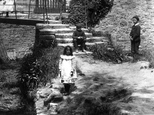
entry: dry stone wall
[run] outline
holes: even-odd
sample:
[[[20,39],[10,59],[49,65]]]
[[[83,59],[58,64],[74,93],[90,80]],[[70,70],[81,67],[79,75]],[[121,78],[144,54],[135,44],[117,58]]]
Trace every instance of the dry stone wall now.
[[[112,34],[112,38],[113,37],[115,41],[129,41],[129,34],[131,29],[132,23],[131,19],[134,15],[138,15],[140,19],[140,23],[142,30],[141,32],[143,41],[144,39],[148,39],[151,40],[151,43],[154,43],[153,41],[154,37],[154,0],[114,0],[114,5],[111,11],[106,17],[106,18],[99,22],[101,23],[95,27],[96,30],[100,30],[104,32],[107,31]]]

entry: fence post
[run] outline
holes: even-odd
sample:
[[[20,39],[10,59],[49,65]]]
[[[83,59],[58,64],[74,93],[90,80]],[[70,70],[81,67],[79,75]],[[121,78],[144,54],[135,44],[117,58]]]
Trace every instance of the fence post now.
[[[17,20],[17,16],[16,5],[16,1],[14,0],[14,4],[15,10],[15,16]]]
[[[45,10],[47,22],[48,24],[48,12],[46,0],[45,1]]]
[[[31,0],[29,0],[29,9],[28,18],[29,20],[30,14],[30,10],[31,4]]]
[[[43,0],[43,20],[45,23],[45,0]]]

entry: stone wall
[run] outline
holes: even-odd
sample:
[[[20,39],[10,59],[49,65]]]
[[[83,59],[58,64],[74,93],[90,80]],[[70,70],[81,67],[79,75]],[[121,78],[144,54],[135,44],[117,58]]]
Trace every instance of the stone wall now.
[[[99,25],[95,27],[97,29],[95,30],[100,30],[104,32],[107,31],[113,35],[114,40],[119,41],[123,40],[125,41],[129,41],[129,34],[131,29],[132,23],[131,19],[134,15],[138,15],[140,19],[140,24],[142,29],[141,33],[142,35],[142,39],[148,39],[153,40],[154,34],[154,0],[114,0],[114,5],[111,11],[106,17],[106,18],[101,21]]]

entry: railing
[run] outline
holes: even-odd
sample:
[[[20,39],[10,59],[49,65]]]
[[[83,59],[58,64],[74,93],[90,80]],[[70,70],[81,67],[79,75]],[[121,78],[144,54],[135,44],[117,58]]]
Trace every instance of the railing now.
[[[14,18],[18,19],[22,17],[29,19],[29,18],[32,19],[36,19],[40,18],[45,21],[46,20],[48,19],[48,13],[60,13],[60,11],[65,12],[66,12],[66,0],[64,0],[63,9],[61,9],[62,7],[58,1],[56,4],[55,5],[55,1],[56,1],[58,0],[36,0],[36,2],[31,2],[31,0],[29,0],[29,4],[28,2],[26,3],[20,3],[12,2],[11,4],[7,3],[9,4],[2,4],[4,3],[0,2],[0,14],[9,13],[9,16],[16,17]]]
[[[12,17],[15,16],[16,18],[16,19],[21,17],[22,16],[27,16],[27,18],[32,18],[36,17],[32,15],[36,15],[34,14],[34,10],[36,6],[35,4],[25,4],[27,3],[23,4],[19,3],[18,4],[14,3],[15,4],[5,4],[7,5],[0,4],[0,13],[3,14],[7,12],[9,12],[10,15],[8,15]],[[14,12],[14,16],[13,14]]]

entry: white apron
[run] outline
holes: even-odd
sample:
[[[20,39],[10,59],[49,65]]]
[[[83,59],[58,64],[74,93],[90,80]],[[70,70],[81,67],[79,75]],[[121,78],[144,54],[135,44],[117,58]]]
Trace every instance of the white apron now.
[[[76,68],[76,63],[74,63],[75,57],[76,56],[70,56],[62,55],[60,56],[59,69],[59,73],[60,81],[63,83],[74,83],[76,81],[77,77],[76,69],[75,66]]]

